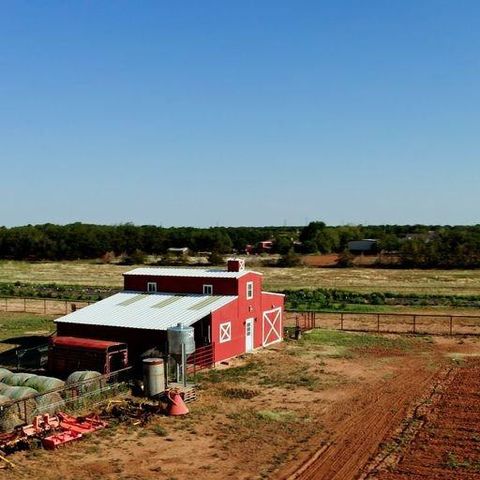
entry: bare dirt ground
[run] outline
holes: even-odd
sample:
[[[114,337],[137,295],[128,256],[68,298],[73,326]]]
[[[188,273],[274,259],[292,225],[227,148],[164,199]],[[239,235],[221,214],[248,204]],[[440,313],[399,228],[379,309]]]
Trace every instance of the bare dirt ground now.
[[[9,457],[18,467],[13,470],[0,472],[0,478],[87,479],[184,480],[192,478],[218,480],[233,478],[241,480],[280,479],[288,478],[304,466],[308,467],[293,479],[354,479],[378,449],[384,438],[399,425],[441,370],[452,363],[456,354],[480,353],[480,343],[474,339],[439,339],[365,335],[321,331],[300,342],[288,342],[236,360],[227,368],[223,367],[205,374],[199,379],[199,400],[191,405],[191,414],[185,418],[159,417],[147,426],[115,425],[101,433],[65,447],[54,453],[41,450],[34,450]]]

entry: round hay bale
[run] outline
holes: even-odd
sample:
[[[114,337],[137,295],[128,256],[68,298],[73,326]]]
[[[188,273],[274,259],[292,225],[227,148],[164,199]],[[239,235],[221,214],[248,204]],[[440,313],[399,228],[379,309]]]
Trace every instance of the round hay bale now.
[[[48,413],[52,415],[57,413],[60,411],[65,410],[65,403],[63,399],[59,393],[55,392],[51,392],[39,396],[35,398],[36,403],[37,405],[36,410],[38,414]]]
[[[4,383],[0,383],[0,394],[1,394],[6,390],[10,388],[11,386]]]
[[[67,387],[80,383],[78,386],[79,391],[83,392],[95,390],[101,388],[103,382],[101,373],[94,371],[78,371],[72,373],[67,379],[65,383]]]
[[[12,400],[22,400],[34,397],[39,394],[37,391],[29,387],[12,386],[3,391],[2,394],[6,396]]]
[[[101,395],[101,390],[104,385],[104,381],[102,376],[99,372],[93,371],[77,371],[79,372],[74,372],[67,378],[66,385],[67,388],[65,398],[69,401],[73,399],[80,405]]]
[[[19,402],[7,408],[8,411],[5,418],[8,425],[15,420],[16,417],[24,420],[24,422],[29,423],[35,415],[37,405],[34,397],[38,395],[38,392],[28,387],[13,386],[9,386],[2,391],[2,395],[6,396],[11,400]]]
[[[23,423],[20,418],[16,413],[15,408],[7,407],[3,406],[13,401],[5,395],[0,395],[0,431],[4,432],[8,432],[14,429],[18,425]]]
[[[92,379],[100,376],[102,375],[98,372],[85,370],[87,371],[76,371],[69,375],[69,376],[66,381],[66,385],[71,385],[86,380]]]
[[[3,379],[8,377],[14,374],[9,370],[4,368],[0,368],[0,382],[3,382]]]
[[[20,417],[15,410],[15,407],[9,407],[4,409],[0,408],[0,431],[4,432],[8,432],[12,431],[16,427],[20,425],[24,424]]]
[[[25,382],[24,386],[26,386],[34,389],[41,393],[46,392],[53,390],[62,388],[65,386],[65,382],[59,379],[52,377],[40,376],[32,377]]]
[[[7,385],[16,386],[24,386],[25,382],[34,377],[38,376],[37,375],[28,373],[15,373],[13,374],[4,378],[3,383],[6,383]]]

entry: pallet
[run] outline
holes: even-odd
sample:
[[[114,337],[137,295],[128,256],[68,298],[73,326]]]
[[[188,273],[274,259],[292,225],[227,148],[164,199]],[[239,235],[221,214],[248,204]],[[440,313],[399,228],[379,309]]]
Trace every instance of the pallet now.
[[[196,400],[197,398],[196,393],[196,389],[194,384],[187,384],[187,386],[186,387],[181,384],[173,382],[169,383],[168,387],[172,389],[174,388],[178,390],[179,391],[182,398],[185,403],[190,403]]]

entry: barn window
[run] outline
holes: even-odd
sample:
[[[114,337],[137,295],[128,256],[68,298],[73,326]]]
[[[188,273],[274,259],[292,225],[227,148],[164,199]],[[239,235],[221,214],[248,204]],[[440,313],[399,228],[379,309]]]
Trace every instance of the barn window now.
[[[253,281],[252,283],[251,281],[246,283],[246,298],[248,299],[252,299],[254,295],[254,290]]]
[[[213,293],[213,285],[204,284],[203,287],[203,294],[206,295],[212,295]]]
[[[219,343],[223,343],[227,342],[231,340],[231,322],[227,322],[219,325]]]
[[[155,282],[147,282],[147,291],[150,292],[157,292],[157,283]]]

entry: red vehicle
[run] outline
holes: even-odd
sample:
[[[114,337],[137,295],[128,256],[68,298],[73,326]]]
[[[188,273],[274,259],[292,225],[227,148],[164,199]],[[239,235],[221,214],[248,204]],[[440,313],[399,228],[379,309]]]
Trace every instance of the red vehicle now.
[[[128,366],[128,349],[126,343],[74,337],[60,336],[52,337],[49,349],[48,364],[48,369],[51,374],[61,376],[65,376],[74,371],[81,370],[93,370],[104,374],[108,374]]]

